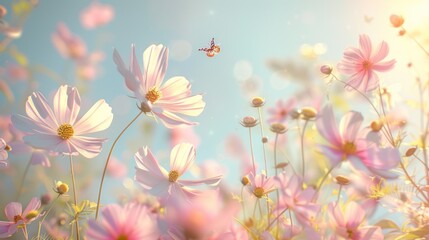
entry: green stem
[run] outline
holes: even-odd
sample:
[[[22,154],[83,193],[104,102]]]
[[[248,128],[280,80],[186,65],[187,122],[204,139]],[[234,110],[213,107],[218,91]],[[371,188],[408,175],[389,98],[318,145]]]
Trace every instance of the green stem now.
[[[114,148],[116,144],[125,131],[134,123],[143,112],[144,111],[140,111],[131,121],[131,122],[127,124],[127,125],[120,133],[114,141],[108,155],[104,168],[100,184],[100,188],[99,189],[97,202],[95,218],[96,220],[98,217],[99,210],[100,204],[101,196],[104,180],[110,158]]]
[[[70,166],[71,172],[72,181],[74,197],[74,203],[76,207],[77,205],[77,195],[75,179],[74,172],[72,157],[72,155],[69,155]],[[77,239],[78,240],[80,239],[80,234],[78,218],[75,218],[76,235]]]

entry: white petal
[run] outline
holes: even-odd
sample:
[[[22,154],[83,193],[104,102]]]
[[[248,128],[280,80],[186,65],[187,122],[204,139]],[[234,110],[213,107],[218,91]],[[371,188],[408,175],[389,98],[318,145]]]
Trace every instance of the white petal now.
[[[113,119],[112,108],[106,103],[104,99],[101,99],[93,105],[87,113],[81,118],[78,121],[74,126],[75,134],[79,135],[101,131],[109,127]]]
[[[58,120],[60,124],[68,123],[73,126],[75,122],[80,109],[80,96],[76,88],[73,88],[66,85],[62,85],[57,91],[54,96],[53,103],[53,108],[55,115]]]
[[[168,49],[162,45],[151,45],[145,50],[143,55],[144,69],[144,76],[143,76],[145,84],[145,89],[148,90],[154,87],[159,87],[164,77],[168,64]]]
[[[178,171],[180,175],[184,174],[189,167],[194,164],[196,152],[193,145],[188,143],[183,143],[175,146],[172,150],[170,156],[170,169],[173,170]]]

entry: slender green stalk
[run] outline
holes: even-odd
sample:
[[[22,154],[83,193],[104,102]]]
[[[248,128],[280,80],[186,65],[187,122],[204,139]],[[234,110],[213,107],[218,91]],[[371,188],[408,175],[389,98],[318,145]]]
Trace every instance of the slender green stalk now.
[[[266,179],[268,177],[268,173],[267,162],[265,146],[266,142],[263,140],[262,141],[263,151],[264,163],[266,175]],[[264,139],[265,135],[264,137],[263,122],[262,116],[261,109],[262,108],[258,107],[258,112],[259,116],[260,126],[261,135],[262,139]]]
[[[114,148],[116,144],[125,131],[134,123],[143,112],[144,111],[140,111],[131,121],[131,122],[126,125],[126,126],[120,133],[114,141],[111,148],[110,149],[104,168],[100,184],[100,188],[99,189],[97,202],[95,218],[96,220],[98,217],[99,210],[100,204],[101,196],[104,180],[109,162]]]
[[[305,179],[305,165],[304,148],[304,139],[305,131],[308,123],[308,119],[307,121],[306,119],[303,127],[302,134],[300,134],[301,138],[300,141],[301,139],[301,150],[302,166],[302,176],[304,181]]]
[[[74,203],[76,207],[77,205],[77,195],[75,179],[74,172],[72,157],[72,155],[69,155],[70,165],[72,181],[73,190],[74,198]],[[78,218],[75,219],[76,234],[77,240],[81,239],[80,238],[80,234]]]
[[[254,156],[253,149],[252,139],[251,128],[249,128],[249,136],[250,146],[252,161],[253,169],[253,173],[256,174],[256,169]]]

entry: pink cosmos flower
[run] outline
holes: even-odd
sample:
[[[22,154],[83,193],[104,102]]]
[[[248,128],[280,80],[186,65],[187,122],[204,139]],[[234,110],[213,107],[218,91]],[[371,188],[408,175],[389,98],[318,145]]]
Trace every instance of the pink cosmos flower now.
[[[161,85],[164,78],[168,63],[168,49],[162,45],[152,45],[147,48],[143,54],[144,70],[142,73],[135,55],[135,49],[133,44],[132,47],[131,62],[128,69],[127,69],[118,52],[114,49],[113,58],[118,70],[124,78],[127,87],[133,92],[136,99],[140,102],[141,110],[145,112],[151,112],[158,117],[167,128],[172,128],[178,125],[194,125],[198,123],[187,121],[179,115],[197,116],[203,111],[205,104],[201,95],[197,95],[191,96],[191,85],[187,79],[183,77],[173,77],[168,80],[162,85]]]
[[[349,48],[345,50],[343,60],[338,65],[339,71],[344,74],[351,75],[348,81],[349,85],[354,87],[360,91],[365,93],[376,89],[379,85],[379,78],[376,72],[384,72],[392,69],[396,61],[392,60],[384,62],[380,62],[388,55],[389,48],[386,42],[382,41],[379,45],[377,49],[372,49],[372,43],[367,35],[360,35],[359,38],[360,48]]]
[[[125,164],[124,164],[115,157],[112,156],[112,157],[107,167],[107,173],[114,178],[123,178],[127,173],[127,168]]]
[[[192,126],[181,126],[179,127],[175,127],[170,130],[170,134],[171,146],[174,146],[180,143],[184,142],[188,142],[195,146],[197,148],[200,142],[200,137],[197,135]]]
[[[135,180],[144,188],[153,192],[161,196],[166,196],[181,199],[187,199],[201,194],[201,191],[190,188],[187,186],[194,186],[202,184],[206,184],[214,186],[218,184],[222,177],[223,176],[217,176],[199,180],[182,180],[181,177],[193,164],[195,160],[195,149],[191,144],[187,143],[177,144],[172,150],[170,157],[170,171],[168,171],[160,165],[149,149],[146,147],[142,148],[135,154],[136,170]]]
[[[248,176],[250,182],[251,183],[247,185],[248,189],[254,196],[258,198],[267,197],[267,194],[275,190],[277,187],[276,183],[272,177],[266,177],[266,173],[262,173],[255,176],[253,172],[249,172],[251,173]]]
[[[302,223],[307,225],[311,225],[311,221],[315,219],[316,215],[320,211],[320,206],[316,204],[312,201],[315,193],[315,190],[311,188],[303,189],[303,183],[302,178],[296,175],[288,176],[285,171],[281,173],[275,177],[275,178],[278,183],[280,195],[280,199],[278,205],[278,211],[281,211],[287,208],[294,212],[298,220]]]
[[[8,152],[8,146],[3,138],[0,138],[0,168],[5,167],[6,167],[8,163],[7,164]]]
[[[76,62],[76,69],[77,77],[80,79],[88,81],[94,80],[100,72],[99,67],[99,63],[104,60],[104,53],[99,51],[95,51],[88,55],[83,57],[77,61]]]
[[[5,210],[5,214],[8,220],[9,221],[0,221],[0,238],[6,238],[11,236],[25,225],[29,224],[40,216],[38,210],[41,206],[41,201],[37,198],[32,198],[32,199],[22,213],[22,207],[21,203],[16,202],[12,202],[6,205]]]
[[[331,203],[328,208],[328,212],[330,217],[330,223],[334,229],[335,233],[330,239],[344,239],[359,240],[374,239],[372,240],[384,239],[384,236],[380,227],[376,226],[366,226],[363,224],[365,219],[365,212],[358,204],[354,202],[349,202],[343,212],[340,207],[335,204],[337,203]]]
[[[328,105],[323,108],[321,115],[316,121],[316,125],[321,136],[329,142],[329,145],[321,146],[322,151],[326,157],[330,160],[333,166],[338,165],[342,161],[347,159],[356,167],[360,169],[366,169],[377,175],[387,178],[392,178],[396,176],[388,171],[397,166],[400,160],[400,155],[398,150],[394,148],[380,148],[366,139],[369,130],[361,130],[361,126],[363,121],[363,116],[358,112],[351,111],[342,117],[338,128],[331,105]]]
[[[88,223],[89,226],[85,237],[89,240],[110,240],[117,239],[140,240],[140,239],[155,240],[159,238],[158,228],[155,215],[153,215],[147,207],[143,205],[135,203],[129,203],[123,207],[116,204],[110,204],[104,207],[101,213],[103,217],[100,222],[92,219]]]
[[[57,31],[52,34],[52,40],[54,45],[57,49],[60,54],[65,58],[69,58],[75,60],[83,58],[86,54],[87,51],[86,46],[82,39],[77,36],[73,35],[64,23],[59,23],[57,27]]]
[[[268,112],[270,116],[268,120],[269,123],[273,123],[277,122],[280,123],[284,123],[292,110],[295,108],[296,104],[296,99],[294,98],[290,98],[290,99],[286,101],[281,99],[277,101],[276,105],[272,108],[268,108]]]
[[[55,92],[52,100],[53,108],[40,92],[34,92],[28,99],[26,103],[26,110],[27,116],[17,115],[12,115],[12,121],[15,127],[27,133],[23,138],[25,142],[34,147],[49,150],[61,154],[73,155],[78,153],[87,158],[92,158],[96,156],[100,153],[103,142],[107,139],[88,137],[83,135],[101,131],[109,127],[113,118],[111,108],[103,99],[96,102],[89,110],[86,114],[79,118],[78,117],[80,110],[80,96],[76,88],[63,85]]]
[[[110,22],[114,17],[114,8],[111,6],[106,4],[102,4],[96,1],[94,1],[94,2],[82,11],[80,15],[80,19],[82,26],[88,29],[93,29],[106,24]]]

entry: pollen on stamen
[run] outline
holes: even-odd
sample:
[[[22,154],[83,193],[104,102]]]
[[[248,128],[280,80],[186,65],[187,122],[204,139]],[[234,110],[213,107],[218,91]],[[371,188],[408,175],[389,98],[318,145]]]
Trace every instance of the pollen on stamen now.
[[[169,182],[176,182],[179,176],[179,173],[177,171],[173,170],[169,172],[168,178]]]
[[[354,154],[356,151],[356,145],[352,142],[347,142],[343,144],[343,150],[347,155]]]
[[[265,194],[265,192],[263,188],[261,187],[256,187],[253,192],[254,195],[258,198],[260,198],[264,196]]]
[[[145,98],[153,104],[154,103],[160,99],[162,95],[161,91],[159,91],[157,87],[154,87],[152,88],[146,93]]]
[[[61,124],[57,130],[57,132],[58,136],[62,138],[64,140],[70,139],[74,134],[74,130],[72,126],[70,124],[66,123],[62,124]]]

